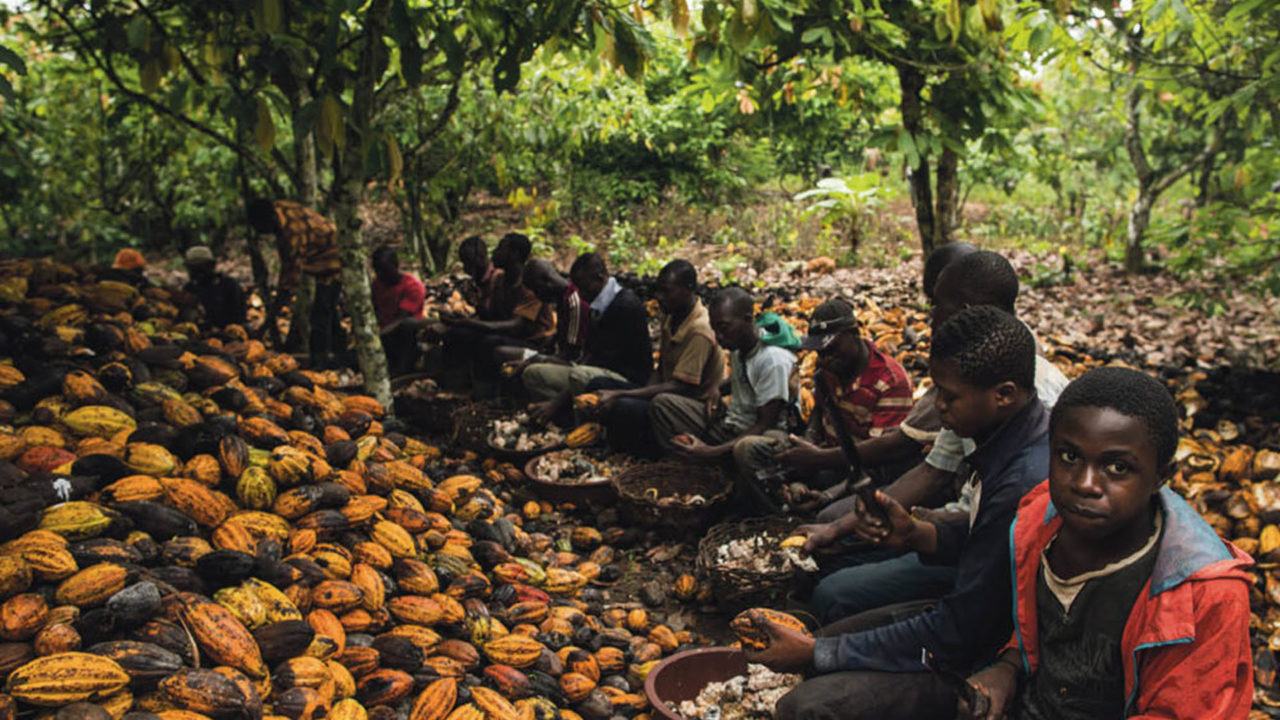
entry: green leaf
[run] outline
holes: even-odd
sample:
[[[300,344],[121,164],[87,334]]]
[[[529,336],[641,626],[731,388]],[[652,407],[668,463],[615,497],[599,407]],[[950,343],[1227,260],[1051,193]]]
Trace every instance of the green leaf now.
[[[809,28],[803,32],[801,39],[804,44],[811,44],[818,42],[828,48],[834,46],[834,39],[829,28],[822,26]]]
[[[129,47],[134,50],[143,49],[148,40],[149,31],[148,22],[144,15],[139,14],[131,19],[126,27],[126,36],[128,40]]]
[[[4,75],[0,75],[0,96],[2,96],[10,102],[16,102],[16,95],[12,86],[8,79]]]
[[[8,47],[0,45],[0,63],[8,66],[13,70],[20,75],[26,75],[27,71],[26,65],[22,58],[14,51]]]
[[[920,156],[911,134],[904,128],[898,132],[898,149],[907,160],[909,168],[914,168],[920,165]]]

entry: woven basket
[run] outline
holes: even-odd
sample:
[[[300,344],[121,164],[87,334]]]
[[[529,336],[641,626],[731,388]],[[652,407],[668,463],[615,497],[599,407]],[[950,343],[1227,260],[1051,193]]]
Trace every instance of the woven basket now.
[[[785,539],[800,522],[792,518],[766,517],[721,524],[712,527],[699,543],[697,565],[700,572],[709,582],[719,608],[726,613],[735,613],[751,607],[764,607],[781,608],[787,605],[788,595],[801,586],[806,586],[811,582],[808,574],[796,568],[761,572],[737,568],[725,568],[718,559],[718,548],[732,541],[766,534],[778,543]]]
[[[668,530],[675,534],[704,527],[732,490],[732,483],[714,466],[668,462],[640,464],[614,478],[622,512],[631,521]],[[704,503],[662,502],[676,495],[702,496]]]
[[[412,428],[426,434],[445,435],[453,431],[455,424],[455,412],[471,403],[470,398],[464,394],[457,394],[442,391],[431,397],[412,397],[401,393],[417,381],[429,377],[425,374],[413,374],[397,377],[390,382],[394,398],[394,408],[397,416],[408,422]]]

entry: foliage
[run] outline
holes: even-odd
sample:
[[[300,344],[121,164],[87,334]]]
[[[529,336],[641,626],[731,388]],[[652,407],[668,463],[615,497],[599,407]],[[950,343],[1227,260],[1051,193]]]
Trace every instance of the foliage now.
[[[806,208],[806,213],[818,213],[821,217],[825,229],[841,224],[847,252],[850,258],[856,258],[859,247],[867,237],[869,226],[882,208],[890,194],[877,173],[864,173],[847,178],[826,178],[820,181],[815,189],[802,192],[795,196],[795,201],[816,200]]]

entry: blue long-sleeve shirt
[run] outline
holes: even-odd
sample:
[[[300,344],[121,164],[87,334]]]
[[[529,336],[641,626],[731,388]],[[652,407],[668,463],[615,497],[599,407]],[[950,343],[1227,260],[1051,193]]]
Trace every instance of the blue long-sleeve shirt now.
[[[920,672],[928,669],[923,660],[926,651],[942,666],[963,674],[995,653],[1012,632],[1010,598],[1011,571],[1008,556],[1008,533],[1021,498],[1049,474],[1048,413],[1039,399],[1033,397],[965,460],[981,483],[981,498],[971,528],[968,519],[937,525],[937,553],[921,556],[924,562],[957,564],[957,577],[953,590],[928,612],[877,629],[816,640],[813,663],[819,672],[862,670],[893,672]]]

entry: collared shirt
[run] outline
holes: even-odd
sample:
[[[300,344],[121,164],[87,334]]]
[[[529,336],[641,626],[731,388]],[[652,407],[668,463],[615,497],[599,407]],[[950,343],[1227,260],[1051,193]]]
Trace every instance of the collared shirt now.
[[[659,345],[659,365],[660,379],[665,382],[673,380],[699,387],[698,396],[703,398],[718,394],[724,371],[724,360],[710,324],[708,311],[699,299],[695,298],[693,307],[674,332],[671,327],[672,317],[663,316],[660,332]]]
[[[1040,400],[1033,398],[1011,416],[966,459],[985,486],[973,526],[966,519],[936,524],[937,554],[920,556],[923,562],[956,564],[957,575],[954,587],[934,609],[899,622],[871,630],[816,640],[813,663],[819,672],[862,670],[893,672],[927,672],[922,657],[930,652],[946,669],[966,675],[979,663],[987,661],[1012,633],[1011,566],[1008,555],[1010,527],[1022,497],[1047,476],[1049,463],[1048,434],[1048,413]]]
[[[290,290],[296,288],[303,273],[316,277],[318,281],[325,282],[335,278],[341,268],[335,225],[314,210],[294,201],[279,200],[274,203],[279,229],[276,235],[277,247],[281,264],[279,288]]]
[[[590,307],[594,315],[602,315],[609,307],[617,296],[621,291],[622,287],[615,277],[610,276],[604,287],[596,297],[591,301]]]
[[[871,341],[864,339],[868,352],[868,363],[863,372],[847,384],[832,383],[834,404],[844,419],[844,424],[855,439],[865,439],[878,436],[901,423],[912,407],[912,383],[905,370],[897,360],[881,353]],[[837,435],[832,420],[824,414],[821,421],[824,440],[828,443],[836,443]]]
[[[425,286],[416,276],[403,272],[400,279],[395,285],[386,285],[376,276],[371,284],[371,293],[377,319],[380,327],[385,327],[399,318],[402,311],[410,317],[422,317],[425,301]]]

